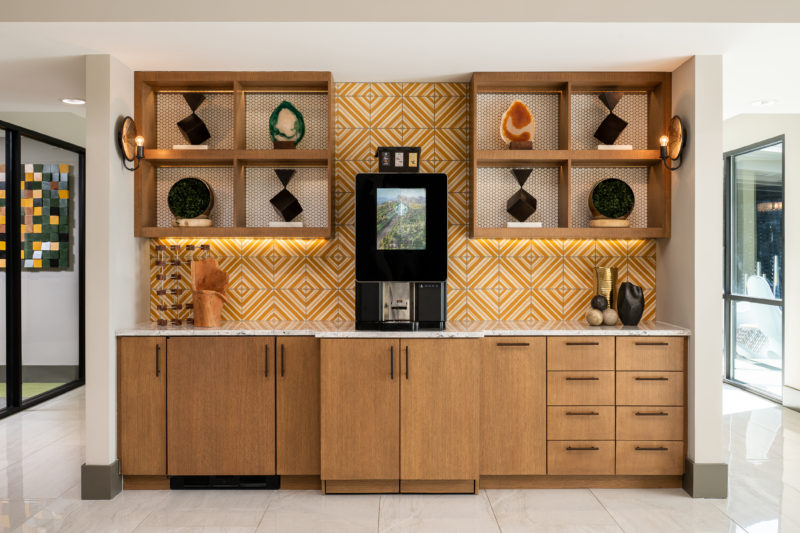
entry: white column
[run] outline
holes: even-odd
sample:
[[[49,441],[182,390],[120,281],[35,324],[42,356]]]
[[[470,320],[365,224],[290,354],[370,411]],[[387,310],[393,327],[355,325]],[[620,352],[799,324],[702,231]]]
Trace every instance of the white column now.
[[[146,319],[147,299],[147,240],[133,238],[133,173],[124,169],[116,144],[116,131],[121,117],[133,114],[133,71],[109,55],[88,55],[86,59],[86,303],[86,465],[111,465],[116,459],[116,352],[115,329]]]
[[[657,319],[689,327],[693,333],[689,341],[688,368],[688,456],[695,464],[717,464],[723,462],[722,429],[723,315],[722,295],[723,227],[722,107],[722,56],[695,56],[673,72],[672,112],[681,117],[688,130],[688,141],[682,167],[672,174],[672,230],[670,239],[659,241],[657,270],[658,294]]]

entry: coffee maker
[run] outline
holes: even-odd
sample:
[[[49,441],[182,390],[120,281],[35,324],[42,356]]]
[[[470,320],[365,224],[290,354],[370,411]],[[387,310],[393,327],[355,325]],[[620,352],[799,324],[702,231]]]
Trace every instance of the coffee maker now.
[[[400,173],[377,173],[356,175],[356,330],[394,330],[445,329],[446,317],[447,234],[446,176],[442,174]]]

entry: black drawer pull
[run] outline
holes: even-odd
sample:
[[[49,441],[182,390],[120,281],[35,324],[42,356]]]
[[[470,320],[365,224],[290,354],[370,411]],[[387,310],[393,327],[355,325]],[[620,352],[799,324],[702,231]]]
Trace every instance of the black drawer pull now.
[[[598,377],[566,377],[565,379],[568,381],[595,381],[601,379]]]
[[[567,446],[566,449],[568,451],[598,451],[599,449],[600,448],[594,446],[584,447],[577,447]]]
[[[568,346],[595,346],[599,345],[599,342],[595,341],[586,341],[582,342],[566,342],[565,344]]]
[[[156,344],[156,377],[160,377],[160,344]]]
[[[670,379],[666,377],[636,377],[635,380],[640,381],[667,381]]]
[[[394,378],[394,353],[393,346],[391,346],[390,349],[390,375],[392,381]]]
[[[636,346],[667,346],[670,344],[667,342],[646,342],[640,341],[635,343]]]
[[[499,342],[495,344],[499,347],[519,347],[530,346],[530,342]]]
[[[670,450],[666,447],[644,447],[636,446],[635,449],[637,451],[667,451]]]
[[[637,412],[636,411],[635,416],[668,416],[668,412]]]
[[[599,412],[566,412],[567,417],[568,416],[599,416]]]
[[[285,369],[284,350],[284,346],[285,345],[281,344],[281,377],[284,377],[285,373]]]
[[[268,344],[266,345],[265,346],[265,377],[269,377],[269,348]]]

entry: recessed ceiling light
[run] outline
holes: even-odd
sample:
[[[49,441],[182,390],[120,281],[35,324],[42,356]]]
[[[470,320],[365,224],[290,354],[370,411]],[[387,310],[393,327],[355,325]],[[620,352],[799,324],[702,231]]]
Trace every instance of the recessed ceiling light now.
[[[751,102],[751,105],[757,107],[764,107],[773,105],[777,103],[777,100],[771,99],[762,99]]]
[[[66,104],[73,105],[85,105],[86,101],[82,99],[76,98],[62,98],[62,102]]]

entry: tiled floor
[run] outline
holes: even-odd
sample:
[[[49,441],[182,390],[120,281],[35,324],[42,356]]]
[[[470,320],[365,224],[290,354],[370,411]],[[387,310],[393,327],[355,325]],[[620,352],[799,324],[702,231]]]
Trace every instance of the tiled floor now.
[[[79,471],[83,458],[83,392],[82,388],[36,408],[0,421],[0,531],[105,533],[210,532],[220,533],[313,532],[522,532],[712,532],[800,532],[800,414],[726,386],[723,439],[730,470],[730,497],[726,500],[695,500],[680,490],[484,490],[478,495],[322,496],[314,491],[128,491],[111,501],[80,501]]]

